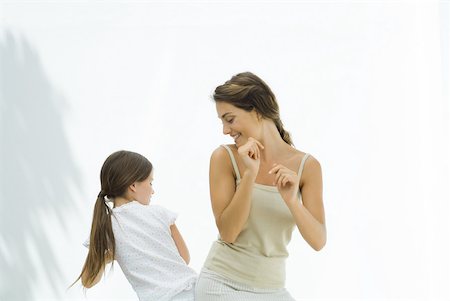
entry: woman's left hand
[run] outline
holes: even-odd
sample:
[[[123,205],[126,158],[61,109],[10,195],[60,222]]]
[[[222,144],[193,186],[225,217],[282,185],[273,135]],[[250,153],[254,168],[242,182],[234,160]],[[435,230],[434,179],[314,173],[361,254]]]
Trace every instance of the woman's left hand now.
[[[269,174],[275,174],[275,180],[274,184],[276,184],[277,188],[285,202],[288,207],[289,207],[299,201],[298,197],[300,177],[297,174],[297,173],[280,164],[274,164],[274,166],[269,172]]]

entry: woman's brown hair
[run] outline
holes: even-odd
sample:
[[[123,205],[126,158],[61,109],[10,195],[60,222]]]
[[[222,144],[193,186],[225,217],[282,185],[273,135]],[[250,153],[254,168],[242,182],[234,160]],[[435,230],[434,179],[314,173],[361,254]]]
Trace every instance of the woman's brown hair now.
[[[249,112],[254,109],[258,114],[267,119],[271,119],[275,124],[283,140],[290,145],[293,145],[289,132],[286,131],[280,118],[279,107],[275,96],[269,87],[264,81],[254,74],[250,72],[243,72],[235,75],[229,80],[215,89],[213,96],[214,101],[219,102],[224,102],[229,103],[239,108]]]
[[[74,283],[81,278],[83,285],[90,288],[102,268],[103,270],[107,262],[107,256],[114,260],[115,252],[115,241],[113,233],[111,218],[112,210],[106,202],[105,197],[109,199],[125,195],[129,186],[136,182],[141,182],[148,178],[153,168],[148,159],[138,153],[122,150],[111,154],[105,161],[101,169],[100,175],[101,189],[98,195],[95,203],[92,223],[89,242],[89,251],[80,275]]]

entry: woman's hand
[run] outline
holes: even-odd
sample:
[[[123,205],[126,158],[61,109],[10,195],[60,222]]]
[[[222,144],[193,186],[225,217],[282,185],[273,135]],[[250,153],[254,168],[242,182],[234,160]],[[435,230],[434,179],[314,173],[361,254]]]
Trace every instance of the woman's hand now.
[[[260,151],[264,149],[264,146],[260,142],[253,138],[249,137],[246,143],[238,148],[238,153],[240,157],[243,161],[248,171],[249,171],[256,177],[259,170],[260,160]]]
[[[280,194],[288,207],[292,206],[299,200],[298,195],[300,178],[297,173],[280,164],[274,164],[274,166],[269,172],[269,174],[275,174],[275,183],[277,187]]]

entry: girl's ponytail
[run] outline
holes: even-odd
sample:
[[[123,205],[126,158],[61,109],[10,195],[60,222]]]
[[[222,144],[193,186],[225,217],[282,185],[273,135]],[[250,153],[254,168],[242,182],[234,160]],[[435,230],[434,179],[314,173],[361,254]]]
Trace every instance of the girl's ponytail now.
[[[84,287],[91,287],[94,283],[94,281],[101,270],[104,269],[107,262],[107,257],[114,258],[115,248],[115,241],[113,233],[111,219],[112,211],[110,207],[106,204],[105,199],[106,193],[102,190],[99,194],[95,203],[92,223],[89,244],[89,251],[81,273],[75,282],[81,278]]]

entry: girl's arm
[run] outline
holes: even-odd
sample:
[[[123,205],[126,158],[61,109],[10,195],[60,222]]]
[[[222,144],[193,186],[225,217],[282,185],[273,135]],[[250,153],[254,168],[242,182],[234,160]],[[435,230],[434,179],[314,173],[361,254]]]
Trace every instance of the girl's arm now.
[[[97,284],[101,279],[104,273],[106,264],[108,264],[113,261],[111,252],[109,251],[107,251],[106,258],[105,257],[106,262],[103,264],[98,273],[96,277],[93,281],[92,283],[89,283],[84,275],[82,275],[81,280],[83,286],[87,288],[90,288]]]
[[[179,253],[186,263],[187,264],[189,264],[190,260],[190,256],[189,251],[181,234],[175,224],[172,224],[170,227],[172,237],[175,243]]]

